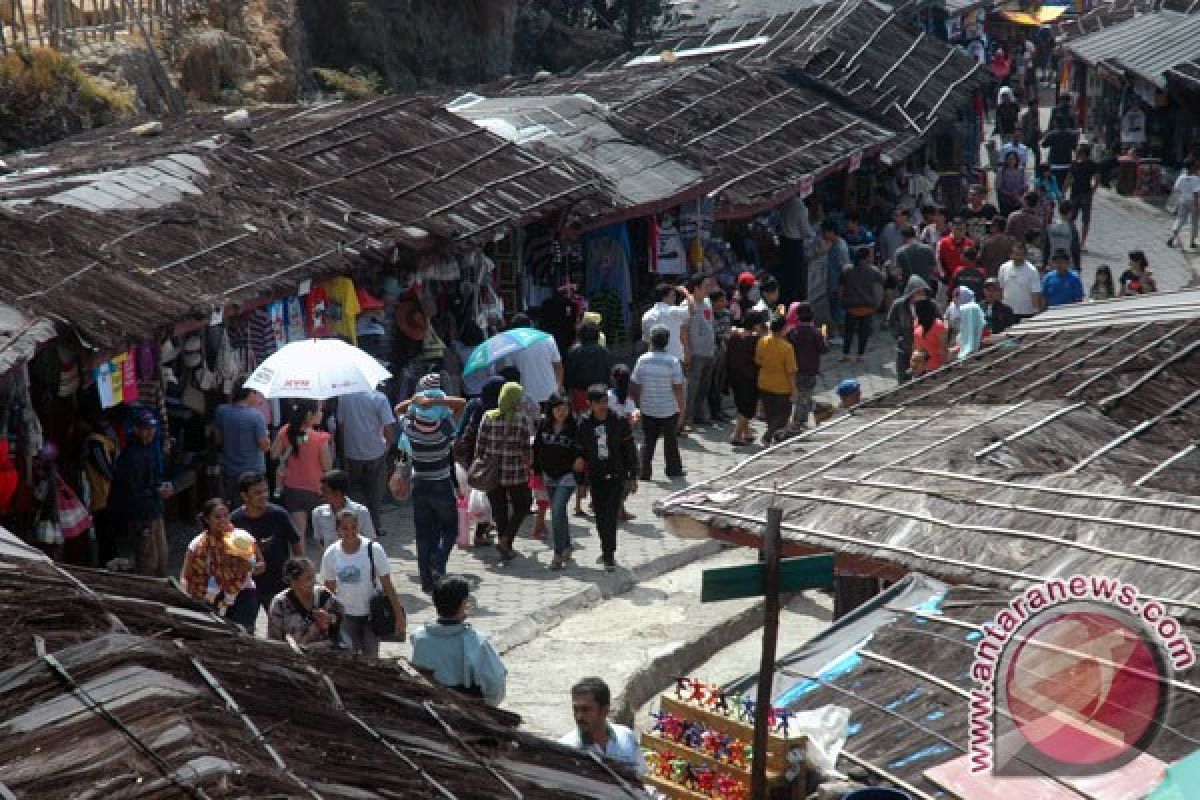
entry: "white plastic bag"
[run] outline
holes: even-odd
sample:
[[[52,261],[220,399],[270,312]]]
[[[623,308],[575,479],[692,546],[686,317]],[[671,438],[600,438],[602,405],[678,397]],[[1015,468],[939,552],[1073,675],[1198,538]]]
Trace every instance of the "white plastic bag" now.
[[[486,523],[492,521],[492,511],[486,494],[479,490],[473,488],[470,492],[468,503],[468,519],[471,525],[476,525]]]
[[[789,723],[790,736],[802,735],[807,737],[807,759],[809,764],[819,769],[824,775],[837,775],[836,763],[848,736],[848,726],[851,715],[850,710],[844,707],[829,705],[815,710],[794,712]]]

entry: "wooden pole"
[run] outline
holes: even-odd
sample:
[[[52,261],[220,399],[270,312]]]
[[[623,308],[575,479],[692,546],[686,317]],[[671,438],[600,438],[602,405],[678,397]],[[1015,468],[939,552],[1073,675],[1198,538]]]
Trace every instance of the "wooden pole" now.
[[[779,570],[782,545],[781,538],[782,508],[773,506],[767,509],[767,520],[763,535],[762,549],[764,560],[764,619],[760,667],[757,685],[751,778],[751,800],[767,800],[766,770],[769,731],[768,720],[772,707],[772,691],[776,654],[780,609]]]

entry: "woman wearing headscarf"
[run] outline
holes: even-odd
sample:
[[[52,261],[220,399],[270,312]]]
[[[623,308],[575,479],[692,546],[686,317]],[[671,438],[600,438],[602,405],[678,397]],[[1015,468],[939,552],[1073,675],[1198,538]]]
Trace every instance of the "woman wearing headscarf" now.
[[[976,302],[973,291],[965,286],[959,286],[955,291],[952,305],[957,308],[958,324],[955,342],[949,349],[948,355],[951,360],[966,358],[980,348],[986,321],[982,310]]]
[[[530,509],[532,498],[528,483],[532,454],[533,430],[527,417],[520,413],[525,392],[519,383],[507,382],[501,388],[496,408],[485,412],[479,427],[475,449],[475,459],[490,459],[496,464],[499,475],[498,486],[487,494],[499,535],[497,546],[503,561],[509,561],[517,555],[513,547],[516,534]]]

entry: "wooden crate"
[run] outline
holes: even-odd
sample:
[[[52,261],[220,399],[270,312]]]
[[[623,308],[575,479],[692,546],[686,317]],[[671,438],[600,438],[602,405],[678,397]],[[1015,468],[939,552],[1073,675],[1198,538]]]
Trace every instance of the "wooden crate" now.
[[[708,728],[742,740],[748,744],[752,744],[754,736],[753,724],[738,721],[735,717],[727,717],[697,705],[680,700],[670,694],[663,694],[660,699],[660,711],[702,723]],[[777,733],[771,733],[768,739],[767,771],[781,774],[787,771],[787,753],[792,749],[805,747],[806,739],[802,736],[785,738]]]
[[[648,774],[643,777],[643,783],[654,787],[667,797],[673,800],[712,800],[710,796],[690,790],[653,774]]]
[[[741,767],[715,759],[708,754],[688,747],[660,736],[649,733],[642,733],[641,742],[643,748],[660,752],[669,751],[695,765],[710,768],[719,773],[729,775],[738,779],[749,785],[751,774],[749,764]],[[781,773],[768,769],[768,780],[772,782],[782,777]]]

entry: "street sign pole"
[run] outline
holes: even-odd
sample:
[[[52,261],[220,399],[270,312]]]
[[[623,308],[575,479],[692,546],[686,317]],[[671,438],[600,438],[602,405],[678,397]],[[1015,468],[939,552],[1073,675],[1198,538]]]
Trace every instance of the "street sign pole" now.
[[[770,507],[767,511],[767,521],[762,540],[763,544],[765,597],[762,649],[756,699],[751,778],[751,800],[767,800],[766,772],[768,743],[768,720],[772,706],[772,689],[780,612],[779,569],[782,546],[781,539],[782,508]]]

